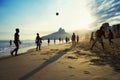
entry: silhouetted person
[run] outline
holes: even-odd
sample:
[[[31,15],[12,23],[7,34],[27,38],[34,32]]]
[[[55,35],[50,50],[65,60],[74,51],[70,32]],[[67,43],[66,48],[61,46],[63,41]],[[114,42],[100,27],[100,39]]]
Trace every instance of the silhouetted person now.
[[[91,49],[92,50],[96,42],[99,41],[101,43],[103,50],[104,48],[104,46],[102,37],[103,35],[105,39],[105,33],[103,29],[103,26],[101,26],[99,30],[96,31],[96,37],[94,43],[92,44]]]
[[[12,40],[9,41],[10,45],[11,47],[12,45]]]
[[[76,44],[76,37],[75,33],[73,33],[72,38],[72,45],[75,46]]]
[[[54,45],[56,43],[56,39],[54,37]]]
[[[114,37],[113,32],[109,29],[108,37],[109,43],[110,46],[113,42],[112,40]]]
[[[66,44],[68,41],[68,37],[65,38]]]
[[[40,36],[39,37],[39,33],[37,33],[36,40],[35,40],[37,47],[36,46],[36,50],[37,52],[39,48],[40,51],[41,48],[42,40]]]
[[[16,47],[12,52],[11,50],[11,53],[12,57],[14,52],[15,52],[15,56],[19,56],[18,55],[17,53],[19,48],[19,44],[21,44],[21,43],[19,39],[19,30],[20,29],[16,28],[16,33],[14,35],[14,43]]]
[[[67,38],[67,42],[71,41],[70,40],[68,36]]]
[[[48,37],[48,45],[50,45],[50,39]]]
[[[91,33],[90,42],[90,46],[94,41],[94,36],[93,38],[94,32]]]
[[[61,43],[61,38],[59,38],[59,43]]]
[[[79,41],[79,36],[77,34],[77,44]]]

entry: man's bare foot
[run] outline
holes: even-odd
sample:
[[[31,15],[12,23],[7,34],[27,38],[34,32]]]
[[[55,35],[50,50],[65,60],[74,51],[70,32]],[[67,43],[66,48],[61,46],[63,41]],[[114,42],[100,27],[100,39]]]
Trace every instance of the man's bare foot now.
[[[18,54],[15,54],[15,56],[18,56]]]
[[[13,52],[11,50],[10,54],[13,56]]]

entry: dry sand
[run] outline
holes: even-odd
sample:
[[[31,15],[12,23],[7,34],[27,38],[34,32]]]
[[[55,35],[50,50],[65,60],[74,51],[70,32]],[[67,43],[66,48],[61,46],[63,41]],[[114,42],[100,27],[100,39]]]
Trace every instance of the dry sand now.
[[[99,43],[97,44],[96,45],[92,51],[88,49],[90,48],[90,46],[88,41],[83,41],[85,42],[81,42],[74,47],[71,47],[71,43],[67,44],[54,45],[50,46],[42,47],[40,51],[35,51],[35,49],[32,49],[30,50],[25,54],[14,57],[4,58],[6,59],[0,59],[0,80],[120,80],[120,44],[115,44],[111,46],[108,45],[108,43],[105,43],[105,50],[102,50],[101,46],[99,46]],[[118,40],[113,40],[118,43],[120,41]]]

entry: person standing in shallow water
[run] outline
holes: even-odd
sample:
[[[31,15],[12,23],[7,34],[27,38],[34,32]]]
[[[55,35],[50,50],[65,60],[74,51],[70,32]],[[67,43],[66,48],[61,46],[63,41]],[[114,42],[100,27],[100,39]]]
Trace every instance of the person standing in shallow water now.
[[[12,45],[12,40],[9,41],[10,45],[11,47]]]
[[[39,48],[40,51],[41,48],[42,40],[39,35],[39,33],[37,33],[36,40],[35,40],[37,47],[36,46],[36,50],[37,52]]]
[[[16,33],[14,35],[14,43],[16,47],[12,52],[11,50],[11,53],[12,57],[14,52],[15,52],[15,56],[18,56],[17,51],[18,53],[19,46],[21,43],[19,39],[19,30],[20,29],[16,28]]]

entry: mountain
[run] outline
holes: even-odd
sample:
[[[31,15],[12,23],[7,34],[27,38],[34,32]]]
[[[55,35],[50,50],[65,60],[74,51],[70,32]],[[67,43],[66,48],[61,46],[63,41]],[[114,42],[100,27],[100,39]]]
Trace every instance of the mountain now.
[[[69,37],[70,39],[71,35],[69,33],[65,32],[65,30],[61,28],[58,28],[60,29],[56,32],[50,34],[42,37],[42,39],[46,39],[45,40],[49,38],[51,39],[55,39],[53,38],[57,39],[61,38],[66,39],[64,38]]]

